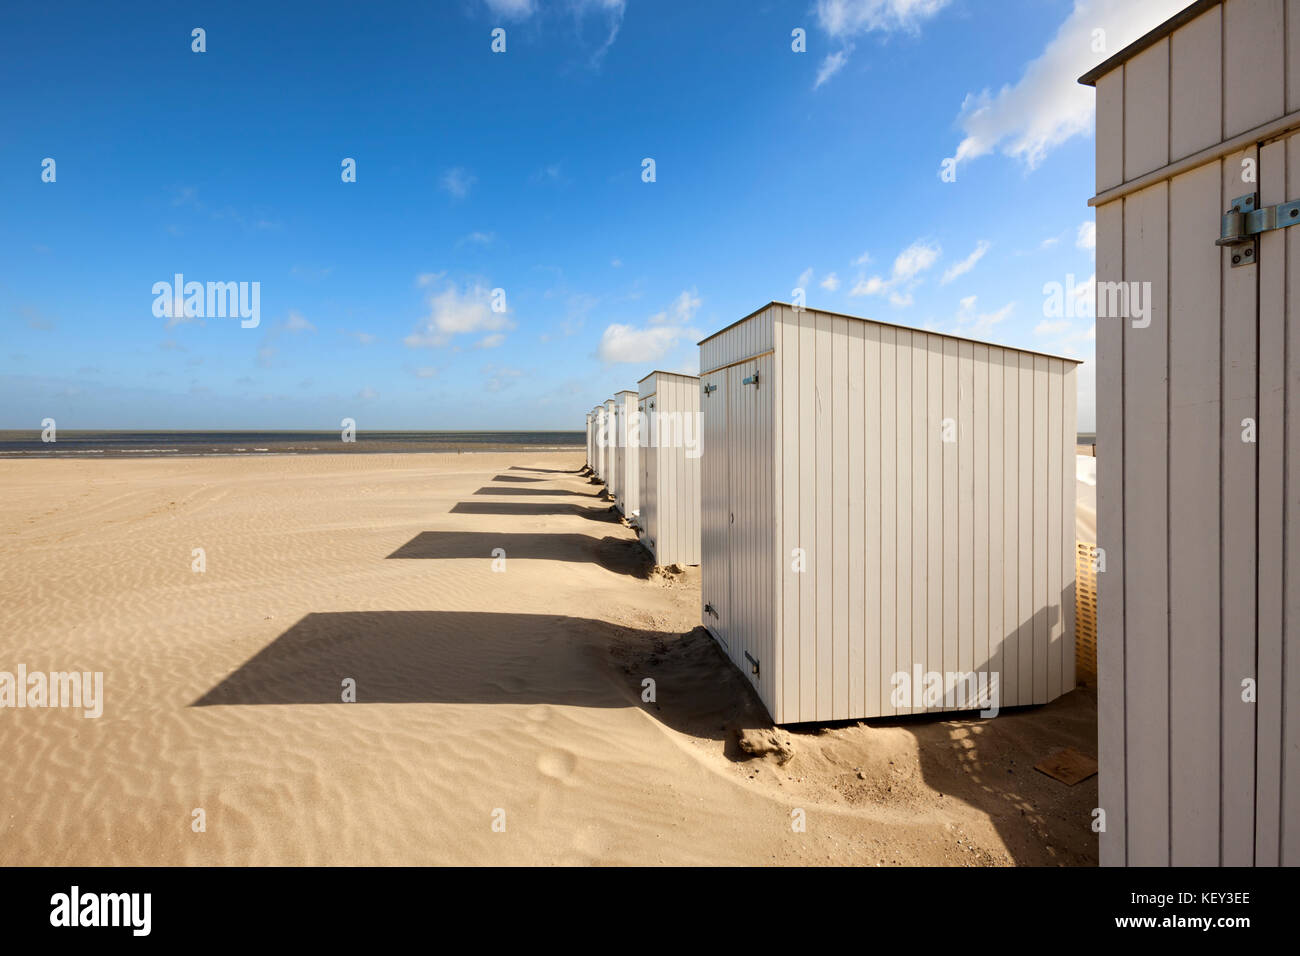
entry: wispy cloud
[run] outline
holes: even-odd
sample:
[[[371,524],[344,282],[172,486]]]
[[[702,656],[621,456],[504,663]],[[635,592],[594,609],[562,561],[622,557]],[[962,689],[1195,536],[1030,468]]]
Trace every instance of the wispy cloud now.
[[[840,47],[825,56],[821,62],[813,88],[820,88],[845,66],[854,49],[853,38],[871,33],[917,33],[924,22],[932,18],[948,4],[949,0],[818,0],[815,10],[818,27],[832,39],[841,43]]]
[[[941,255],[940,245],[926,240],[918,240],[898,254],[894,262],[890,277],[885,278],[878,275],[868,278],[861,273],[848,295],[853,296],[876,295],[887,296],[892,304],[899,307],[909,306],[914,303],[910,291],[919,284],[921,274],[931,268]]]
[[[699,309],[701,301],[693,289],[681,293],[666,310],[651,316],[644,326],[616,323],[607,326],[599,343],[598,354],[602,361],[609,363],[646,363],[660,359],[682,340],[688,340],[699,336],[698,332],[689,327],[689,323]]]
[[[1073,9],[1041,54],[1027,65],[1015,85],[1005,85],[995,94],[987,90],[966,95],[957,121],[965,135],[955,153],[958,163],[987,154],[1000,147],[1005,155],[1021,160],[1030,170],[1036,168],[1052,149],[1074,136],[1092,130],[1095,102],[1095,92],[1076,83],[1080,75],[1186,6],[1188,0],[1076,0]]]
[[[475,176],[462,167],[453,167],[445,172],[441,180],[441,187],[456,199],[462,199],[468,196],[471,188],[477,180]]]
[[[959,277],[971,271],[990,248],[990,242],[981,239],[971,254],[964,259],[950,266],[943,274],[940,281],[940,285],[945,285]]]
[[[446,345],[457,335],[508,331],[515,327],[508,311],[498,312],[492,310],[492,290],[483,282],[474,282],[463,289],[449,283],[442,291],[429,296],[430,312],[403,342],[409,347],[438,347]]]

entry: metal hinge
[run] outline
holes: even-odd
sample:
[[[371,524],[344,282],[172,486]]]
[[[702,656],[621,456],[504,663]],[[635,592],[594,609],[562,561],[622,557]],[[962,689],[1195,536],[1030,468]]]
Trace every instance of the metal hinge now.
[[[1221,235],[1215,245],[1232,247],[1232,267],[1246,266],[1255,263],[1258,253],[1257,236],[1261,233],[1300,224],[1300,200],[1259,208],[1257,193],[1251,193],[1233,199],[1231,208],[1221,217]]]
[[[719,616],[716,610],[711,605],[706,603],[703,608],[704,612],[708,614],[712,614],[716,618],[720,617]]]

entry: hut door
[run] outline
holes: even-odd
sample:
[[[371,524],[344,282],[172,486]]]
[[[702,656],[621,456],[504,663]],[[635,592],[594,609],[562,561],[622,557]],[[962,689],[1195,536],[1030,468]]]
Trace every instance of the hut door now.
[[[725,369],[701,376],[702,455],[700,459],[702,578],[703,622],[726,646],[730,640],[730,527],[727,395],[727,374]]]

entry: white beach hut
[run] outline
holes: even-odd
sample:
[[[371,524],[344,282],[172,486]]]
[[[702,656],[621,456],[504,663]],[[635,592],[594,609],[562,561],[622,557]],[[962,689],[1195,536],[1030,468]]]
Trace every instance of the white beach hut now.
[[[1076,361],[773,302],[699,343],[704,426],[701,491],[703,622],[750,681],[776,723],[835,720],[945,710],[979,709],[992,684],[999,707],[1048,702],[1074,687],[1074,541]]]
[[[616,474],[615,505],[629,520],[637,513],[639,505],[640,466],[639,461],[639,433],[638,392],[631,390],[622,390],[615,395],[615,447],[614,470]]]
[[[639,520],[643,543],[654,557],[656,565],[698,565],[700,561],[700,455],[702,451],[700,427],[700,382],[699,377],[655,370],[640,381],[638,406],[642,416],[640,459]]]
[[[1300,865],[1300,508],[1300,375],[1297,310],[1290,308],[1289,291],[1300,287],[1300,228],[1300,177],[1300,5],[1282,0],[1201,0],[1105,61],[1080,80],[1096,88],[1096,157],[1097,401],[1097,543],[1106,560],[1098,579],[1099,806],[1107,815],[1099,846],[1104,866]]]
[[[616,444],[616,432],[615,399],[610,398],[603,404],[603,443],[602,478],[606,486],[606,490],[612,498],[616,497],[617,489],[617,472],[615,466]]]
[[[594,411],[589,411],[586,415],[586,455],[585,462],[586,466],[594,472],[595,467],[594,452],[594,443],[593,438],[594,430],[593,423]]]

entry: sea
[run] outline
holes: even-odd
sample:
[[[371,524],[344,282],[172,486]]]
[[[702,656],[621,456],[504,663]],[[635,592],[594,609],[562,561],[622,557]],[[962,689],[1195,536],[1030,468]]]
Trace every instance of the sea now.
[[[0,458],[126,458],[238,456],[344,453],[461,453],[515,451],[566,451],[585,448],[585,431],[356,431],[354,441],[344,441],[340,431],[161,431],[57,430],[54,442],[43,441],[41,429],[0,431]]]

